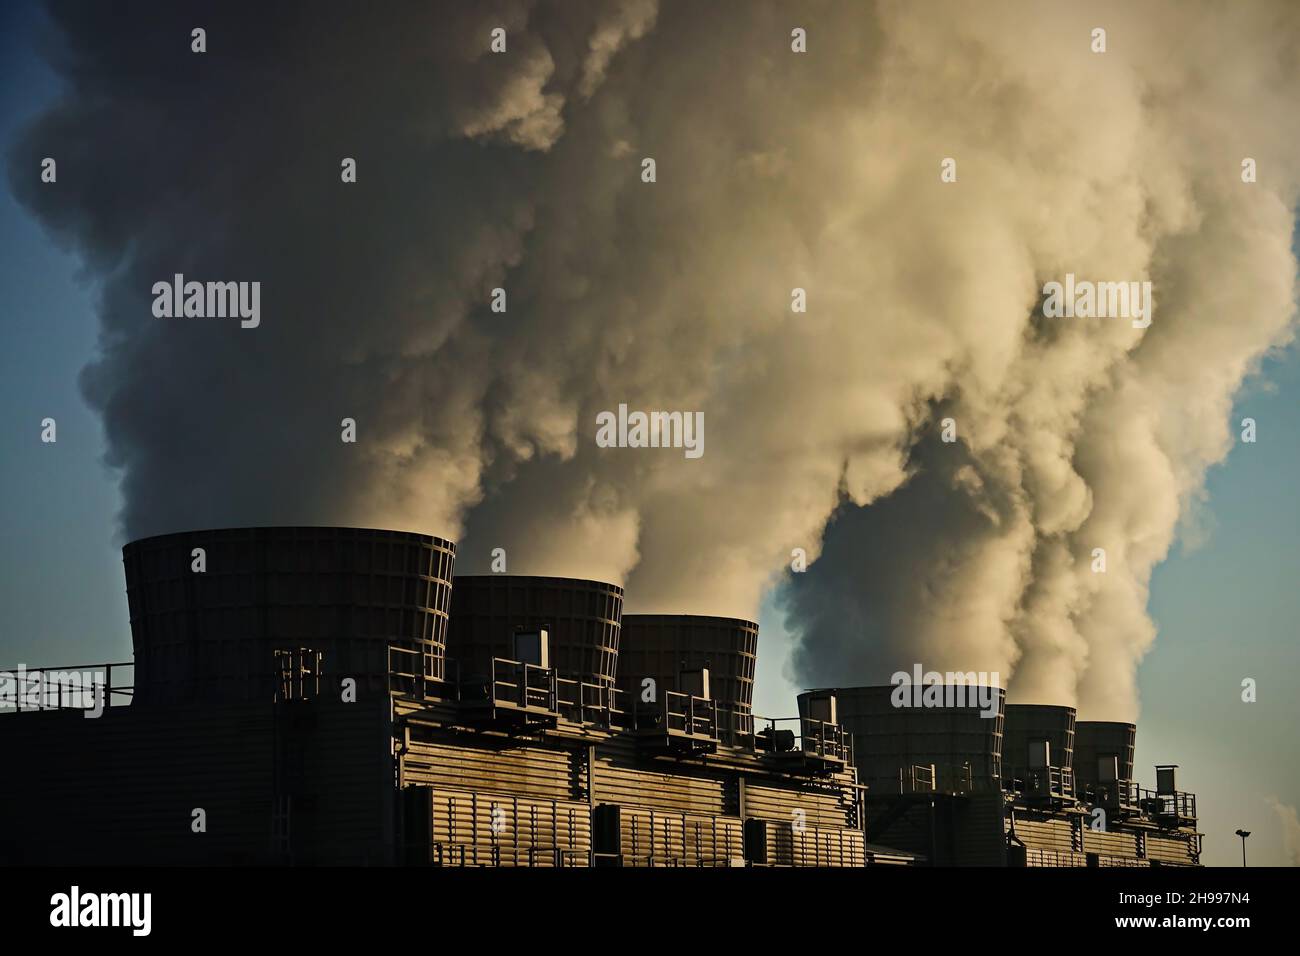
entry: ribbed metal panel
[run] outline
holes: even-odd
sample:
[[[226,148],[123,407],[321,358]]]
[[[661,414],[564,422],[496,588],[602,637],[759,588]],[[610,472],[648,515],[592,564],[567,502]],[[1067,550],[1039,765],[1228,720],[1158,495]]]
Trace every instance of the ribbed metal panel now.
[[[587,866],[590,860],[591,840],[591,809],[588,804],[572,801],[534,799],[479,792],[437,789],[430,792],[430,863],[449,866]]]
[[[1120,780],[1132,780],[1134,771],[1134,755],[1136,728],[1135,724],[1120,722],[1081,721],[1076,724],[1074,764],[1076,780],[1081,784],[1097,783],[1099,758],[1113,755],[1118,757],[1119,775]]]
[[[847,788],[839,794],[808,790],[802,791],[786,787],[761,785],[749,782],[745,790],[745,812],[748,817],[818,828],[843,828],[849,825],[853,810],[852,791]]]
[[[1082,849],[1077,845],[1075,832],[1069,819],[1028,820],[1017,819],[1015,825],[1016,836],[1031,848],[1072,852],[1078,852]]]
[[[671,811],[624,807],[620,814],[620,834],[622,865],[632,867],[669,866],[709,867],[730,865],[731,861],[743,859],[743,826],[739,818],[700,814],[687,814]]]
[[[1029,753],[1032,742],[1046,740],[1050,744],[1051,766],[1073,768],[1073,758],[1076,709],[1066,706],[1019,704],[1007,704],[1005,710],[1005,725],[1002,762],[1004,778],[1023,777],[1029,769]]]
[[[883,793],[898,792],[900,771],[906,774],[911,766],[935,766],[941,789],[958,789],[968,781],[971,790],[1000,789],[1005,691],[993,687],[996,716],[985,718],[978,707],[895,707],[892,701],[896,686],[883,686],[836,689],[840,722],[854,737],[854,759],[860,781]]]
[[[342,528],[288,527],[195,531],[136,540],[123,548],[135,657],[135,704],[172,700],[272,699],[276,683],[274,649],[306,647],[322,653],[325,675],[356,678],[359,686],[386,691],[389,644],[423,652],[426,676],[442,679],[455,546],[444,539],[406,532]],[[193,549],[205,550],[206,571],[192,571]]]
[[[772,820],[763,820],[767,853],[766,865],[788,867],[811,867],[830,868],[863,867],[866,863],[864,836],[859,830],[803,826]]]
[[[401,781],[403,786],[417,785],[450,790],[474,790],[491,793],[563,800],[576,799],[572,755],[566,751],[532,747],[493,748],[481,739],[467,737],[435,743],[413,741],[401,758]]]
[[[595,791],[599,802],[616,804],[629,808],[641,807],[704,814],[721,814],[730,809],[722,780],[676,773],[616,766],[598,758],[594,770]]]
[[[1026,852],[1026,866],[1034,868],[1054,868],[1087,867],[1087,855],[1070,851],[1045,848],[1029,847]]]
[[[791,844],[793,865],[797,867],[829,867],[833,868],[860,867],[865,865],[864,835],[859,831],[848,829],[807,828],[801,831],[792,830]]]
[[[580,579],[499,575],[455,577],[447,651],[465,676],[490,674],[492,657],[512,658],[512,638],[517,629],[549,628],[551,665],[561,676],[574,677],[611,686],[615,681],[624,590],[616,585]]]
[[[637,693],[643,678],[653,678],[661,689],[680,691],[678,677],[682,669],[709,668],[711,699],[724,706],[747,712],[751,711],[758,639],[758,624],[740,619],[691,615],[624,615],[619,650],[619,685]]]
[[[1195,865],[1194,839],[1191,835],[1165,834],[1154,831],[1135,831],[1116,829],[1103,831],[1091,829],[1086,823],[1077,833],[1068,819],[1023,820],[1016,821],[1016,834],[1028,847],[1029,866],[1084,866],[1089,855],[1097,855],[1099,866],[1145,866],[1150,859],[1168,864]],[[1146,859],[1141,857],[1140,846],[1144,846]]]
[[[1146,852],[1149,859],[1158,860],[1162,863],[1173,865],[1196,865],[1199,861],[1195,837],[1188,835],[1181,836],[1148,834],[1146,841]]]
[[[1133,859],[1138,857],[1137,835],[1132,832],[1113,830],[1103,831],[1086,829],[1083,833],[1083,851],[1087,853],[1096,853],[1103,856]]]

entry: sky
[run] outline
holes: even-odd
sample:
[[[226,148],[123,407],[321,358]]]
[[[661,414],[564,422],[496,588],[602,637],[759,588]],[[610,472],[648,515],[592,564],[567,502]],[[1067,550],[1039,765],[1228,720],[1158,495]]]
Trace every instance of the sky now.
[[[1294,621],[1300,620],[1300,561],[1294,547],[1300,512],[1293,489],[1300,456],[1300,356],[1293,345],[1270,353],[1234,395],[1225,423],[1235,435],[1246,415],[1257,420],[1257,442],[1233,442],[1225,457],[1207,471],[1203,493],[1182,521],[1168,557],[1154,566],[1146,608],[1157,634],[1135,671],[1140,709],[1137,764],[1148,786],[1156,763],[1179,763],[1181,787],[1199,793],[1207,863],[1235,866],[1241,851],[1233,829],[1251,829],[1251,862],[1276,865],[1300,863],[1300,834],[1287,830],[1288,809],[1300,805],[1300,768],[1293,728],[1300,725],[1300,658]],[[6,610],[0,638],[0,665],[65,665],[130,659],[130,640],[119,553],[125,538],[120,474],[103,464],[110,447],[101,416],[83,396],[83,368],[96,361],[104,277],[86,271],[81,259],[46,230],[6,190],[0,194],[0,327],[0,399],[8,412],[0,439],[0,492],[6,504],[0,563],[0,601]],[[36,52],[42,16],[32,4],[8,4],[0,14],[0,148],[6,156],[24,124],[60,95],[59,82]],[[787,631],[791,598],[786,581],[762,592],[756,711],[790,717],[795,693],[808,682],[791,652],[800,639]],[[496,130],[532,148],[551,142],[544,108]],[[466,519],[469,539],[486,542],[526,501]],[[172,486],[164,490],[169,509],[204,508],[209,490]],[[468,136],[491,120],[491,111],[463,116],[452,111]],[[58,422],[58,443],[40,443],[40,421],[49,416]],[[1241,701],[1242,679],[1258,680],[1257,702]],[[648,575],[644,588],[667,593],[664,580]],[[137,496],[137,513],[151,501]]]

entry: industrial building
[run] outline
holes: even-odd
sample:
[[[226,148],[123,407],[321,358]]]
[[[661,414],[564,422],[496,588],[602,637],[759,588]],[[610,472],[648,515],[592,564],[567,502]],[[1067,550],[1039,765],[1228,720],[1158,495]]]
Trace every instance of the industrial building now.
[[[889,687],[815,690],[799,695],[797,717],[769,718],[752,713],[758,629],[753,622],[721,617],[622,614],[623,589],[598,581],[504,575],[454,576],[455,544],[430,536],[396,531],[302,527],[210,530],[144,538],[123,548],[135,662],[86,668],[27,668],[0,723],[0,746],[13,773],[0,793],[0,862],[15,864],[337,864],[546,867],[1196,864],[1195,797],[1174,790],[1173,768],[1162,768],[1154,794],[1132,784],[1133,725],[1075,723],[1072,708],[1003,705],[992,719],[963,708],[900,710],[889,705]],[[49,674],[95,673],[98,693],[68,692]]]
[[[890,705],[892,686],[845,689],[837,692],[840,720],[854,738],[859,778],[864,785],[864,822],[871,837],[922,855],[935,865],[1126,867],[1199,865],[1201,835],[1196,829],[1196,795],[1176,790],[1176,766],[1157,767],[1155,791],[1137,785],[1134,770],[1135,724],[1077,721],[1074,707],[1005,703],[1005,692],[996,688],[997,716],[990,719],[975,706],[901,710]]]

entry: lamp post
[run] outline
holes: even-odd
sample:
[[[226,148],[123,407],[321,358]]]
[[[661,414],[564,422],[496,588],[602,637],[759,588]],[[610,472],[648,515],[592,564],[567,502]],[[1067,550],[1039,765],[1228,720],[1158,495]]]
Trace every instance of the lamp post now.
[[[1241,829],[1238,829],[1234,832],[1242,839],[1242,851],[1243,867],[1246,867],[1246,838],[1250,836],[1252,832]]]

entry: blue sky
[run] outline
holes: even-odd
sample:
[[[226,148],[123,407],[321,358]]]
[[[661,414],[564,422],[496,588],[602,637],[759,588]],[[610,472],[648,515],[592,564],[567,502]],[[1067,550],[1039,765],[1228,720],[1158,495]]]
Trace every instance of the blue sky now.
[[[1138,764],[1146,785],[1154,785],[1154,763],[1180,763],[1182,787],[1200,795],[1206,863],[1239,864],[1238,826],[1251,830],[1251,863],[1285,864],[1283,823],[1268,801],[1300,805],[1300,766],[1294,729],[1300,725],[1300,662],[1295,621],[1300,620],[1300,557],[1295,546],[1300,514],[1295,488],[1300,459],[1300,353],[1293,347],[1268,359],[1238,396],[1233,422],[1250,415],[1259,423],[1255,445],[1237,444],[1226,461],[1211,472],[1202,524],[1207,532],[1194,550],[1179,546],[1154,576],[1150,608],[1161,634],[1139,672],[1143,711],[1138,733]],[[76,260],[58,247],[18,208],[7,191],[0,191],[0,328],[0,402],[6,411],[0,431],[0,493],[5,503],[0,568],[0,603],[6,609],[0,639],[0,667],[130,660],[131,650],[116,517],[119,503],[115,477],[101,461],[104,445],[100,425],[79,396],[78,375],[96,344],[95,289],[81,278]],[[58,90],[32,45],[36,15],[29,7],[6,5],[0,12],[0,149],[6,149],[16,129]],[[783,620],[769,600],[763,610],[757,710],[779,717],[793,714],[795,689],[783,676]],[[58,420],[57,444],[40,443],[40,421],[48,416]],[[1242,703],[1240,685],[1245,676],[1258,680],[1258,702]]]

